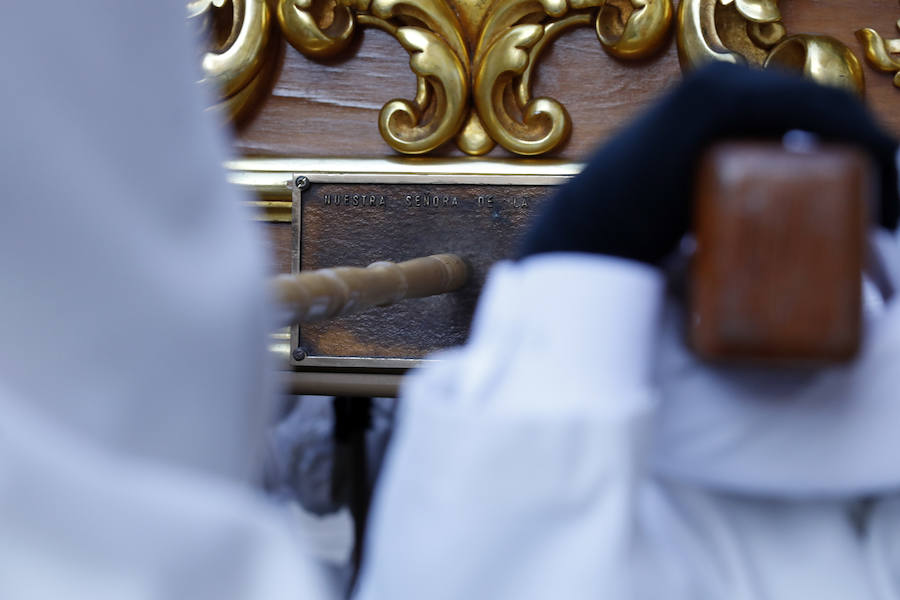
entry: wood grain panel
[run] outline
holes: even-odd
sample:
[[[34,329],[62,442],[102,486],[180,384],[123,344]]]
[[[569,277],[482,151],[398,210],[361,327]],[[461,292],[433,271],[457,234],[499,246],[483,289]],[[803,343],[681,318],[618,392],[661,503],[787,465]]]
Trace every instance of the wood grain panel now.
[[[580,28],[562,37],[547,51],[538,67],[534,95],[554,97],[568,109],[573,122],[571,137],[565,146],[552,154],[544,155],[582,161],[599,143],[632,119],[638,112],[681,78],[676,45],[672,35],[659,55],[643,61],[621,61],[608,56],[601,47],[592,28]],[[495,154],[510,156],[504,150]]]
[[[388,156],[396,154],[384,142],[378,130],[377,121],[381,105],[395,97],[414,97],[416,80],[409,68],[409,56],[394,38],[379,30],[363,30],[341,59],[326,61],[311,61],[289,46],[285,50],[282,68],[274,84],[272,92],[242,124],[237,132],[236,147],[239,153],[249,156]]]
[[[289,46],[283,52],[283,63],[272,92],[238,129],[235,144],[238,152],[248,156],[353,156],[380,157],[397,155],[383,141],[376,126],[379,110],[386,101],[399,97],[412,98],[416,81],[408,66],[409,56],[392,37],[378,30],[363,30],[343,58],[324,62],[310,61]],[[534,94],[554,97],[565,105],[573,119],[573,133],[568,143],[551,156],[582,161],[587,153],[681,76],[673,37],[656,57],[639,63],[617,61],[604,53],[592,29],[582,28],[566,34],[556,41],[540,61]],[[891,37],[897,33],[894,24],[900,14],[900,4],[893,0],[782,0],[780,4],[789,33],[823,33],[839,38],[862,59],[864,50],[854,36],[854,30],[869,26]],[[891,84],[891,77],[864,66],[868,102],[889,129],[900,136],[900,91]],[[441,156],[463,156],[451,142],[433,154]],[[510,156],[504,149],[496,147],[489,156]]]

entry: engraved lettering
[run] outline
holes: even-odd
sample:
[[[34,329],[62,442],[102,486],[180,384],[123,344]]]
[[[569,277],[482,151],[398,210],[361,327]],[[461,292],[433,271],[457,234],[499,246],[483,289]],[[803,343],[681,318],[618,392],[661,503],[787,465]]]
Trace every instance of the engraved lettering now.
[[[386,200],[384,195],[376,194],[357,193],[355,194],[322,194],[323,205],[328,206],[381,207],[386,207]]]
[[[459,207],[459,200],[457,196],[443,195],[437,193],[423,192],[416,194],[408,194],[403,197],[403,202],[406,207],[428,208]]]
[[[329,193],[322,194],[323,205],[328,206],[363,207],[387,207],[386,197],[382,194],[360,192],[356,193],[337,194]],[[431,192],[405,194],[400,197],[404,206],[411,208],[456,208],[460,206],[459,197],[446,194],[442,194]],[[500,211],[505,207],[509,209],[529,209],[530,205],[528,198],[519,196],[497,197],[493,193],[474,196],[476,207],[490,209],[494,212]]]

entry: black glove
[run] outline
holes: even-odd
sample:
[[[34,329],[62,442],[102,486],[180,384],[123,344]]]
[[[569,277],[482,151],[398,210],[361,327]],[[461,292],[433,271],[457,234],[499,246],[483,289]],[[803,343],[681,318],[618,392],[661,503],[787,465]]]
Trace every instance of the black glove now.
[[[778,137],[793,129],[812,132],[826,141],[838,141],[856,145],[869,152],[880,168],[882,199],[878,221],[888,229],[897,229],[899,209],[896,160],[897,142],[880,127],[859,100],[843,90],[822,86],[788,73],[756,70],[721,63],[710,65],[686,77],[684,82],[600,149],[581,174],[560,189],[539,216],[525,238],[519,256],[559,251],[607,254],[655,264],[672,251],[690,227],[696,163],[707,146],[719,139]]]

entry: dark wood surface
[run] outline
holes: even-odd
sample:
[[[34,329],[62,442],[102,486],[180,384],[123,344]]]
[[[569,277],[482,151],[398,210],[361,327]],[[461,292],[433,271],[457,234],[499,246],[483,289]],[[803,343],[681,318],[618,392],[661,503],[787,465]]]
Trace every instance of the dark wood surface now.
[[[266,223],[264,222],[259,224],[263,231],[264,238],[270,258],[272,271],[276,273],[291,273],[291,223]],[[330,266],[341,266],[339,265],[327,265]]]
[[[377,30],[363,29],[344,56],[325,62],[310,61],[288,45],[281,53],[282,66],[269,96],[238,127],[235,143],[238,153],[250,156],[395,156],[378,133],[377,118],[381,106],[391,98],[412,98],[416,81],[408,66],[409,56],[390,35]],[[544,55],[537,71],[535,96],[549,95],[563,103],[573,118],[573,132],[567,144],[551,156],[582,161],[590,150],[681,77],[674,39],[670,39],[657,57],[638,63],[616,61],[605,54],[591,28],[581,28],[561,36]],[[784,0],[780,3],[788,33],[825,33],[842,40],[862,59],[864,50],[853,34],[859,28],[871,26],[889,38],[899,35],[894,24],[900,16],[900,3],[891,0]],[[900,89],[893,87],[890,76],[865,66],[867,101],[889,129],[900,136]],[[463,155],[450,143],[434,154],[459,156]],[[510,156],[504,149],[496,147],[489,156]]]

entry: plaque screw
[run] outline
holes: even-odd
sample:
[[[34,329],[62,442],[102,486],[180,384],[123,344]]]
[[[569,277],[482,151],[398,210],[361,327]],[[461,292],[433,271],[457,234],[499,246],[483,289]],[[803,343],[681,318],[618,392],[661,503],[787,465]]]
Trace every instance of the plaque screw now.
[[[293,350],[292,354],[292,358],[296,361],[300,361],[304,360],[307,356],[306,351],[302,348],[298,347]]]
[[[308,189],[310,182],[307,176],[303,176],[301,175],[296,178],[294,182],[296,187],[302,191]]]

